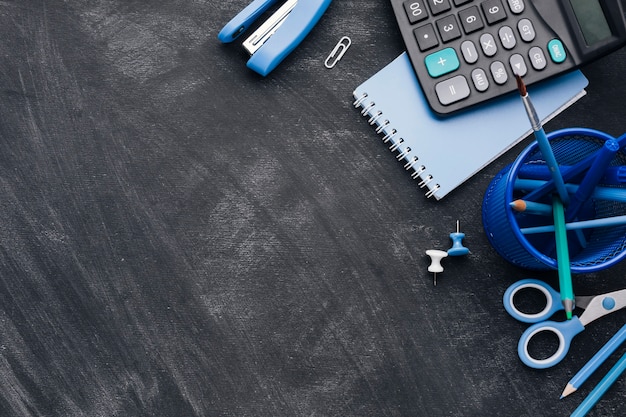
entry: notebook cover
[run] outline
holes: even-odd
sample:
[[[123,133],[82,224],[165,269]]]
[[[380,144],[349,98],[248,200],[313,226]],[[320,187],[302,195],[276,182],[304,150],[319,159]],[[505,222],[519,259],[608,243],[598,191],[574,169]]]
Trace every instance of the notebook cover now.
[[[531,133],[530,123],[519,95],[513,94],[479,105],[461,113],[441,118],[437,116],[430,110],[405,52],[356,88],[354,92],[355,103],[381,136],[391,150],[398,153],[398,159],[426,191],[426,195],[439,200]],[[589,84],[587,78],[578,70],[527,87],[528,92],[539,116],[544,123],[572,104],[585,94],[584,88]]]

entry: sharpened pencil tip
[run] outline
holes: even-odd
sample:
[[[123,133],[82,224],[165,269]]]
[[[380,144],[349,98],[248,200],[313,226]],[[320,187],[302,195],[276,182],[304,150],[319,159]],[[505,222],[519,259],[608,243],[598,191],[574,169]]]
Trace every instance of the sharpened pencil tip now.
[[[526,210],[526,202],[523,200],[516,200],[508,204],[514,210],[518,212],[522,212]]]
[[[568,383],[562,393],[560,397],[561,400],[571,394],[577,390],[572,384]]]
[[[515,74],[516,81],[517,83],[517,87],[519,92],[521,96],[526,96],[527,94],[527,90],[525,85],[520,75],[516,73]]]
[[[563,299],[562,302],[566,315],[567,320],[571,320],[573,316],[574,303],[572,299]]]

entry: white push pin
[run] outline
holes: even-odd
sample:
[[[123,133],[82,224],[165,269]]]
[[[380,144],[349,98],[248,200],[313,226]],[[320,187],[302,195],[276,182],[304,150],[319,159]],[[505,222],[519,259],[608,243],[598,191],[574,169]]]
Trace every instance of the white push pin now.
[[[434,286],[438,285],[437,284],[436,277],[438,273],[442,273],[444,269],[441,264],[442,259],[448,256],[448,253],[445,251],[433,249],[425,251],[426,253],[431,259],[431,263],[428,268],[428,271],[434,273],[433,282]]]

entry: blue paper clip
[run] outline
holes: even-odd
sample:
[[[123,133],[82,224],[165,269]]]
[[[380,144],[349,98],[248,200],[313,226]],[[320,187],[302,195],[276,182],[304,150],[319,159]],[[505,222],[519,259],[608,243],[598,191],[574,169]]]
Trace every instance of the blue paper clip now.
[[[280,8],[249,37],[243,43],[244,48],[250,53],[251,57],[247,63],[248,67],[263,76],[267,75],[297,47],[317,23],[328,7],[332,0],[287,0]],[[258,17],[270,8],[278,0],[254,0],[222,28],[217,38],[224,43],[230,43],[243,34]]]

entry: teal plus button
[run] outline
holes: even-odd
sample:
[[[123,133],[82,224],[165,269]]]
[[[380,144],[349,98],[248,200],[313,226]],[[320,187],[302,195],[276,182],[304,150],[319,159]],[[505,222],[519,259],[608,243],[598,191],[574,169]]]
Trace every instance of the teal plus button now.
[[[548,44],[548,50],[550,55],[553,62],[558,63],[562,63],[566,58],[566,52],[563,45],[561,41],[557,39],[552,39]]]
[[[433,53],[425,57],[425,62],[429,75],[434,78],[438,77],[458,69],[460,64],[457,54],[453,48],[446,48]]]

